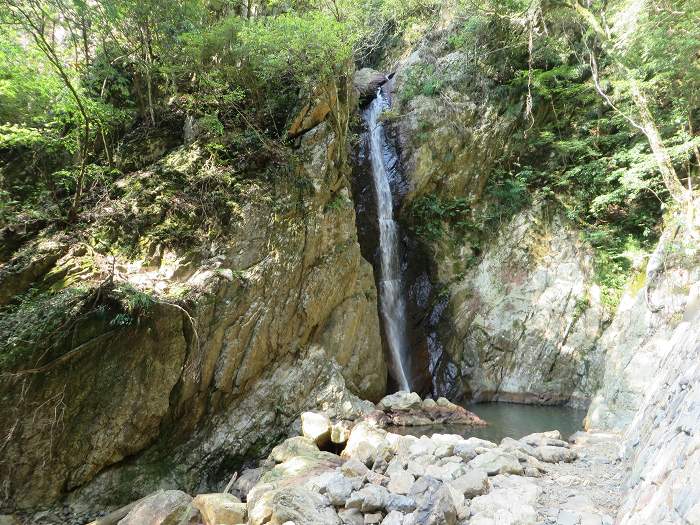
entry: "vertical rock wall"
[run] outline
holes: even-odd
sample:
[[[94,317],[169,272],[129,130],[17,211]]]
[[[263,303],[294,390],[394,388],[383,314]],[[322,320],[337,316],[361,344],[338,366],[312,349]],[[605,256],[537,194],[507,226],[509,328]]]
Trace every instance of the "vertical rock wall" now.
[[[592,251],[578,239],[578,232],[557,212],[541,206],[519,214],[503,227],[487,248],[478,264],[450,287],[450,336],[447,348],[455,362],[459,364],[465,388],[474,400],[495,400],[545,404],[584,404],[596,388],[602,355],[596,343],[604,328],[606,317],[597,286],[593,284]]]
[[[302,168],[287,180],[247,180],[226,240],[201,259],[179,258],[182,264],[149,273],[124,267],[117,278],[164,288],[176,285],[195,291],[191,296],[192,319],[176,306],[159,303],[143,322],[127,328],[87,319],[66,350],[79,357],[56,362],[47,372],[0,378],[0,428],[4,428],[0,459],[2,506],[31,506],[50,502],[72,494],[91,505],[131,501],[159,487],[187,489],[216,487],[247,461],[260,456],[287,434],[300,411],[321,405],[350,417],[363,407],[356,396],[378,400],[385,392],[387,373],[380,340],[376,293],[371,267],[360,254],[349,190],[335,163],[333,137],[323,125],[304,136],[299,154],[306,159]],[[178,169],[178,158],[196,158],[196,146],[189,145],[160,161]],[[9,261],[7,268],[18,269],[19,261]],[[147,169],[133,177],[152,176]],[[196,161],[181,169],[196,169]],[[44,275],[31,277],[40,283]]]

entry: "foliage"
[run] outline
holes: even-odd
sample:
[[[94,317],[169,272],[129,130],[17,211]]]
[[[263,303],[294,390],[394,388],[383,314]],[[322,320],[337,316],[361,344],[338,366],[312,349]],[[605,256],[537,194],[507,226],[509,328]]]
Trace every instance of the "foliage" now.
[[[431,64],[417,64],[408,70],[404,86],[401,92],[401,101],[405,102],[419,95],[430,97],[437,96],[442,88],[442,82],[435,70],[435,66]]]
[[[55,293],[47,293],[37,289],[32,289],[15,298],[14,302],[0,311],[0,333],[6,334],[0,342],[0,371],[10,371],[21,365],[26,365],[28,359],[35,356],[37,349],[59,339],[58,334],[64,329],[71,319],[78,315],[83,306],[83,301],[89,292],[86,288],[67,288]]]
[[[474,230],[475,226],[470,220],[470,206],[466,199],[462,197],[447,199],[440,198],[431,194],[418,197],[411,202],[409,213],[410,226],[417,235],[428,241],[437,241],[444,235],[446,226],[450,227],[450,231],[460,236]]]

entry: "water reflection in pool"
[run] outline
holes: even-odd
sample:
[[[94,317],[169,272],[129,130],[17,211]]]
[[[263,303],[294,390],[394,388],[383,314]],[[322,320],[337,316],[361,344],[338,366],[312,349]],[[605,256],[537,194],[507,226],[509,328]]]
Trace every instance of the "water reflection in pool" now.
[[[461,425],[437,425],[413,427],[394,427],[388,430],[399,434],[424,435],[430,435],[434,433],[446,433],[463,435],[465,437],[476,437],[489,440],[498,443],[505,437],[511,437],[517,439],[531,433],[552,430],[559,430],[565,440],[574,432],[581,430],[586,411],[563,406],[540,406],[504,403],[483,403],[465,406],[490,424],[486,427],[477,428]]]

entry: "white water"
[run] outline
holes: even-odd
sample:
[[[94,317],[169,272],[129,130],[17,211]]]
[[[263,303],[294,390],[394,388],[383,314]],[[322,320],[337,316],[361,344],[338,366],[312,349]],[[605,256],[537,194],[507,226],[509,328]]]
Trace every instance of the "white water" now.
[[[387,343],[391,354],[393,371],[401,390],[411,391],[406,367],[408,346],[406,326],[406,306],[402,291],[403,289],[399,256],[399,241],[397,225],[393,217],[393,201],[384,157],[385,151],[385,135],[383,127],[378,118],[382,111],[389,106],[380,89],[377,95],[363,115],[369,128],[370,148],[370,156],[374,185],[377,201],[378,222],[379,226],[380,274],[379,285],[380,309],[384,322]]]

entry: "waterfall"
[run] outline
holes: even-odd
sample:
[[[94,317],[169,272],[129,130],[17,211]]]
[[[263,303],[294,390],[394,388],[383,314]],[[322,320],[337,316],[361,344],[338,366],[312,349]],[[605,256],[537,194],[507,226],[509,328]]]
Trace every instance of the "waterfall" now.
[[[380,310],[384,323],[385,334],[391,357],[394,374],[401,390],[410,391],[411,387],[406,367],[408,344],[406,325],[407,310],[404,297],[400,263],[398,226],[393,216],[393,201],[385,159],[386,152],[384,127],[379,120],[380,113],[390,105],[379,88],[375,98],[363,114],[369,129],[370,157],[372,168],[373,182],[376,195],[379,233],[380,269],[379,284]]]

